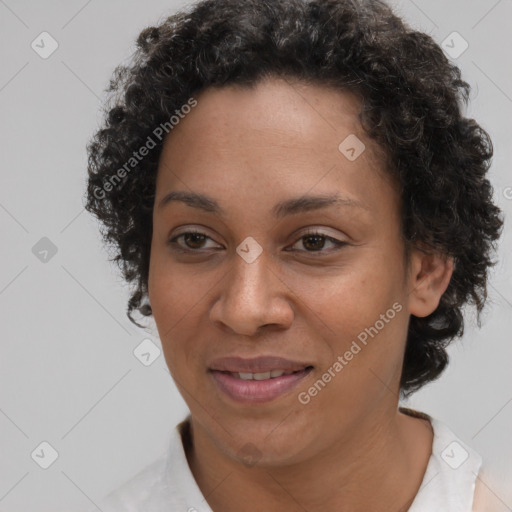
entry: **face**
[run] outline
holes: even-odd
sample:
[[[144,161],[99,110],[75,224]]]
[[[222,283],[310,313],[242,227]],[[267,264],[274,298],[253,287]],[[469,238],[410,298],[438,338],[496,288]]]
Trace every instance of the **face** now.
[[[191,412],[193,424],[207,434],[217,448],[234,459],[242,459],[250,445],[260,464],[276,465],[308,459],[365,424],[396,413],[396,401],[410,309],[408,279],[400,230],[400,202],[397,189],[384,170],[384,159],[358,123],[359,101],[351,93],[270,78],[249,89],[235,86],[204,90],[197,98],[197,105],[173,129],[165,141],[157,176],[149,277],[149,299],[169,369]],[[269,379],[268,371],[286,369],[297,373]],[[256,380],[241,379],[237,372],[255,374]],[[201,201],[185,194],[199,194],[209,199]],[[325,200],[336,196],[336,203]]]

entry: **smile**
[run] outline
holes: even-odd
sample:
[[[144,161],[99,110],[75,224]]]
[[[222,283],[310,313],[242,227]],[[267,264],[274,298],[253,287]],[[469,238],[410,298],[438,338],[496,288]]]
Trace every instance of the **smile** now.
[[[236,402],[241,403],[262,403],[274,400],[284,395],[294,388],[312,372],[313,366],[308,367],[295,371],[286,371],[277,369],[265,372],[252,373],[246,372],[233,372],[214,370],[210,370],[210,374],[217,388],[223,395]]]
[[[293,371],[277,370],[272,370],[272,371],[256,373],[244,372],[226,372],[233,376],[233,377],[237,377],[244,380],[260,380],[258,381],[274,378],[280,377],[284,375],[290,375],[297,372],[302,370]]]

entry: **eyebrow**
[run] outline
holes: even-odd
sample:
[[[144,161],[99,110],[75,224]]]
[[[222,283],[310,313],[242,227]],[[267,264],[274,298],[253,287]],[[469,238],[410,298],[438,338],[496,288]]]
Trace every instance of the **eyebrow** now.
[[[280,219],[290,215],[317,210],[335,205],[355,207],[370,210],[367,206],[353,199],[340,197],[339,195],[334,194],[332,195],[322,195],[318,196],[306,195],[285,200],[278,203],[272,208],[272,213],[276,218]],[[157,206],[159,210],[165,206],[173,202],[181,202],[191,207],[221,216],[225,216],[225,210],[212,198],[206,195],[197,193],[182,191],[172,191],[164,196]]]

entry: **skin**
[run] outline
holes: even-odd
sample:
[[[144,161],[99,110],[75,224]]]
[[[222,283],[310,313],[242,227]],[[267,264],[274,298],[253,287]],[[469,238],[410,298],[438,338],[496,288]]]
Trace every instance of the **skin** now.
[[[253,89],[236,86],[204,89],[196,98],[199,104],[171,131],[164,144],[157,177],[148,289],[149,298],[169,369],[190,410],[192,442],[185,450],[191,471],[213,511],[220,511],[406,511],[420,487],[431,451],[433,434],[429,422],[402,414],[397,410],[400,375],[410,314],[423,317],[434,311],[451,278],[452,260],[413,249],[407,263],[400,228],[401,203],[397,188],[385,169],[383,153],[364,133],[358,121],[359,97],[345,91],[273,78],[258,83]],[[270,402],[259,404],[236,404],[216,388],[207,369],[213,358],[232,355],[247,357],[276,355],[314,365],[314,369],[294,390]],[[373,325],[396,302],[403,308],[306,406],[297,401],[298,392],[307,391],[366,328]],[[343,204],[275,219],[271,208],[278,202],[305,194],[328,195],[334,192],[361,205]],[[177,190],[208,194],[226,211],[222,216],[176,201],[160,207],[163,196]],[[367,147],[355,161],[348,160],[337,147],[349,134],[355,134]],[[253,263],[247,263],[235,250],[250,235],[264,250]],[[307,227],[346,244],[338,248],[327,240],[304,238]],[[169,246],[168,240],[193,228],[209,238],[181,238]],[[249,442],[256,455],[254,465],[243,464]]]

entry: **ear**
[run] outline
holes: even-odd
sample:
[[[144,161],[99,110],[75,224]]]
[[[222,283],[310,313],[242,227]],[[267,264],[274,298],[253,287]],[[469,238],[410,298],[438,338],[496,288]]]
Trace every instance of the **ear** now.
[[[411,253],[410,257],[409,280],[409,298],[408,302],[410,314],[420,317],[425,317],[432,313],[436,309],[443,294],[446,290],[448,286],[453,273],[454,265],[453,258],[439,253],[429,252],[416,248]]]

